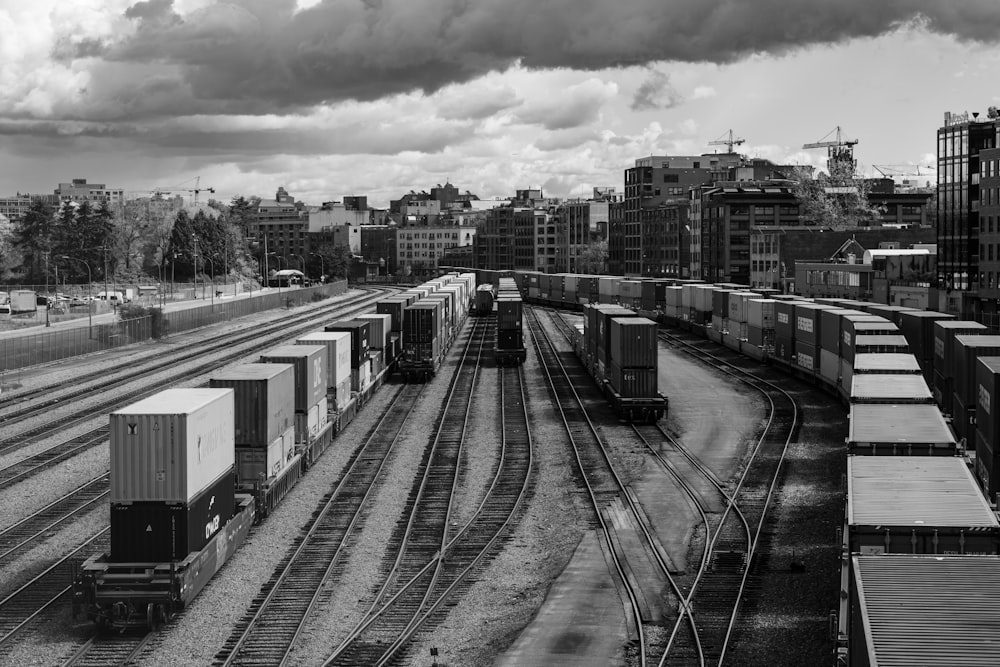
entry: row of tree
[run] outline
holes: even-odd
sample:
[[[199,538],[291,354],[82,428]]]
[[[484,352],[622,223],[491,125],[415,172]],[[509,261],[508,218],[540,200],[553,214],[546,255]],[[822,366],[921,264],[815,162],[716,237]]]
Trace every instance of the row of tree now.
[[[0,228],[0,266],[10,279],[26,284],[114,279],[120,282],[189,281],[196,276],[226,276],[230,279],[258,279],[265,265],[270,273],[277,268],[300,268],[289,256],[276,261],[273,256],[265,258],[265,248],[246,235],[256,202],[238,195],[228,205],[212,200],[205,206],[184,208],[171,205],[171,200],[144,199],[109,205],[106,201],[95,207],[89,202],[65,202],[57,208],[40,199],[33,201],[25,216],[7,228]],[[303,258],[307,275],[314,278],[323,273],[331,277],[345,277],[349,274],[351,257],[349,249],[322,241]]]

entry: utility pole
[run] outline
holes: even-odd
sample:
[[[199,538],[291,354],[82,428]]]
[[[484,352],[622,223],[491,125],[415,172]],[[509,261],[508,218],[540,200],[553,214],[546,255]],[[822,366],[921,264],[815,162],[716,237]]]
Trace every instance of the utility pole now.
[[[198,253],[198,241],[197,236],[193,235],[193,251],[194,259],[193,270],[194,292],[195,298],[197,298],[197,275]],[[204,296],[203,292],[202,299]]]

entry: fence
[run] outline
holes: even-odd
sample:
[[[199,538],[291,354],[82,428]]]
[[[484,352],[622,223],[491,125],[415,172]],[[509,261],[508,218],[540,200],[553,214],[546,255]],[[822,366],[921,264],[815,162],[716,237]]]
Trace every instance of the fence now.
[[[276,308],[291,308],[344,293],[348,289],[346,280],[312,287],[283,290],[237,300],[219,301],[182,310],[163,312],[157,323],[151,316],[71,328],[0,339],[0,372],[24,368],[97,351],[106,350],[147,340],[155,336],[164,337]]]

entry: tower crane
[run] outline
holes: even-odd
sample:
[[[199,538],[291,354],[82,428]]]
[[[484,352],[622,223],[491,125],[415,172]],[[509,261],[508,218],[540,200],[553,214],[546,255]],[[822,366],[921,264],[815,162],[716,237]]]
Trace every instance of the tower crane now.
[[[923,165],[877,165],[873,164],[872,167],[885,178],[892,178],[895,176],[907,177],[908,176],[930,176],[934,171],[934,167]]]
[[[192,195],[192,204],[198,205],[198,197],[200,192],[215,193],[215,187],[200,188],[200,176],[193,178],[176,186],[160,187],[154,188],[153,192],[156,194],[165,194],[173,192],[186,192]],[[183,187],[193,179],[195,182],[195,188],[189,188]]]
[[[733,148],[744,143],[746,139],[740,138],[734,138],[732,130],[730,128],[728,135],[724,135],[719,139],[708,142],[708,145],[723,145],[727,146],[727,153],[733,153]]]
[[[841,132],[842,127],[838,126],[818,142],[807,143],[803,145],[803,149],[828,148],[828,159],[827,163],[828,171],[831,175],[838,174],[847,174],[852,176],[856,172],[857,164],[853,154],[853,148],[860,141],[843,138]],[[833,140],[827,139],[835,131],[837,137]]]

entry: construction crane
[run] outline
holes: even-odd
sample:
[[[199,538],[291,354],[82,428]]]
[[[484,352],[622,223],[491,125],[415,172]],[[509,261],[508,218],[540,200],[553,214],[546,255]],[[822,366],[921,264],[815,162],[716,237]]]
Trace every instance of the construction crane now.
[[[723,145],[727,146],[727,153],[734,153],[733,148],[744,143],[746,139],[740,138],[734,138],[732,129],[728,130],[728,138],[724,134],[722,138],[708,142],[708,145]]]
[[[177,192],[186,192],[192,195],[192,204],[197,206],[199,193],[202,192],[215,193],[214,187],[200,188],[200,175],[176,186],[160,187],[154,188],[153,194],[165,194]],[[195,182],[195,188],[189,188],[183,187],[193,179]]]
[[[802,149],[828,148],[827,168],[830,175],[846,175],[853,176],[858,166],[853,155],[853,147],[858,144],[859,140],[850,140],[842,137],[842,127],[838,126],[818,142],[804,144]],[[837,137],[833,140],[827,139],[835,131]]]
[[[932,166],[918,165],[873,165],[871,167],[885,178],[916,176],[931,176],[935,170]]]

